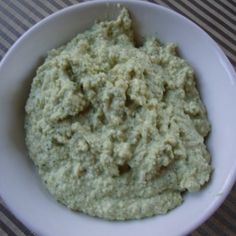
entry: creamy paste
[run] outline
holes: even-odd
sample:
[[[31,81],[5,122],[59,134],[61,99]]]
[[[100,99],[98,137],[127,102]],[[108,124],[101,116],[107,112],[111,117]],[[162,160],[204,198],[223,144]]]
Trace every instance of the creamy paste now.
[[[78,35],[64,46],[50,51],[44,63],[38,68],[36,76],[33,80],[30,94],[26,106],[26,118],[25,122],[26,136],[26,141],[30,157],[36,166],[41,177],[51,194],[59,201],[71,209],[104,218],[117,220],[136,219],[166,213],[182,203],[184,192],[198,191],[209,179],[211,173],[210,156],[204,143],[204,139],[210,130],[205,108],[200,99],[193,71],[186,61],[178,56],[175,45],[171,43],[161,44],[158,39],[151,37],[145,38],[141,46],[136,45],[132,28],[132,21],[126,9],[122,9],[120,14],[116,20],[97,23],[90,29]]]

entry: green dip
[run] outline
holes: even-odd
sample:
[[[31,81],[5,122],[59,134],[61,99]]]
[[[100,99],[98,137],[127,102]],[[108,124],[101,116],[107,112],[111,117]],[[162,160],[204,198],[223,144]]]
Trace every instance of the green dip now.
[[[136,46],[132,26],[132,22],[126,9],[122,9],[120,14],[116,20],[97,23],[90,29],[78,35],[64,46],[50,51],[45,61],[38,69],[32,84],[31,91],[26,106],[26,117],[25,121],[26,139],[29,155],[35,164],[41,177],[51,194],[59,201],[71,209],[80,211],[93,216],[117,220],[136,219],[166,213],[182,203],[183,199],[182,194],[188,191],[198,191],[209,180],[211,172],[210,156],[203,141],[210,129],[205,109],[200,99],[197,89],[193,71],[189,65],[176,54],[176,47],[173,43],[163,45],[155,38],[146,38],[141,46]]]

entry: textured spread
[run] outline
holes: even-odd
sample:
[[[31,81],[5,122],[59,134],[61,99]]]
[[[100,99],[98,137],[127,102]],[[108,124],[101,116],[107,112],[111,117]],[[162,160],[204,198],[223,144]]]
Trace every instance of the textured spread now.
[[[68,44],[50,52],[42,66],[37,70],[37,74],[33,81],[30,95],[26,107],[26,141],[30,155],[48,189],[55,198],[73,210],[78,210],[88,214],[110,219],[120,220],[145,217],[164,213],[182,203],[182,193],[189,191],[198,191],[209,179],[211,171],[209,154],[204,143],[204,139],[210,130],[205,109],[201,101],[197,90],[193,71],[184,60],[176,54],[176,46],[172,44],[162,45],[156,38],[145,38],[142,46],[136,47],[132,29],[132,22],[125,8],[116,20],[97,23],[90,30],[78,35]]]

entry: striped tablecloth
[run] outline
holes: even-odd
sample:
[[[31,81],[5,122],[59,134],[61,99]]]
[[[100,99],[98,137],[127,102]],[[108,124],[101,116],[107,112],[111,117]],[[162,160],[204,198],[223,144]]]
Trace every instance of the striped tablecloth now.
[[[236,0],[151,0],[151,2],[165,6],[174,10],[189,18],[202,27],[222,48],[236,69]],[[28,29],[38,21],[58,10],[81,1],[75,0],[0,0],[0,60],[14,42]],[[212,217],[192,233],[193,236],[202,235],[217,235],[221,236],[225,235],[229,236],[236,235],[236,187],[235,185],[230,194],[224,203]],[[6,207],[0,198],[0,236],[9,235],[30,236],[34,234],[8,211]]]

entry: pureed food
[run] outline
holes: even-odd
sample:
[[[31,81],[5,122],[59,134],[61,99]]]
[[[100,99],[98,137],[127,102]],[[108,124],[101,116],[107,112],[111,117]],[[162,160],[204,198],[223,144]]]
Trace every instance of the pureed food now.
[[[32,84],[31,91],[26,106],[26,117],[25,121],[26,139],[29,155],[35,164],[41,177],[51,194],[59,201],[71,209],[81,211],[90,215],[117,220],[136,219],[159,214],[163,214],[182,203],[182,194],[187,191],[198,191],[209,179],[211,173],[210,156],[203,141],[210,129],[205,109],[201,101],[197,90],[193,71],[187,63],[176,54],[176,46],[172,44],[162,45],[157,38],[145,38],[142,46],[136,47],[132,26],[132,22],[126,9],[122,9],[120,14],[116,20],[97,23],[90,29],[78,35],[64,46],[50,51],[45,61],[38,69]]]

